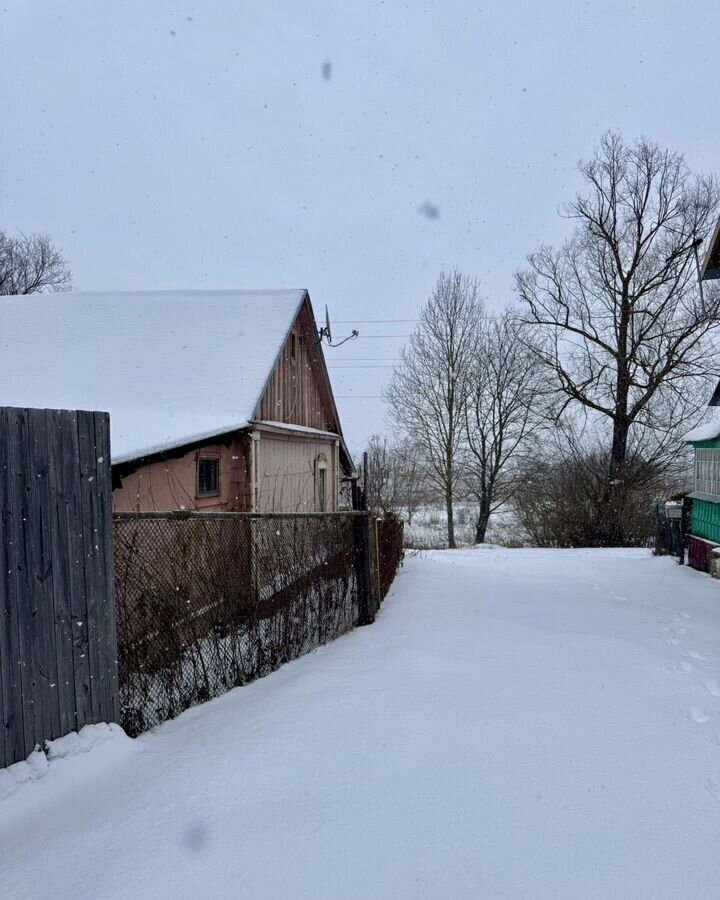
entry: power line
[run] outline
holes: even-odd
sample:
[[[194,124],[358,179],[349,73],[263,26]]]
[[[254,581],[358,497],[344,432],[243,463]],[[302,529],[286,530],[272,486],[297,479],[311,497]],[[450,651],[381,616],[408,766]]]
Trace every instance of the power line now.
[[[393,365],[379,365],[367,364],[365,365],[329,365],[327,369],[392,369],[396,367]]]
[[[418,321],[417,319],[391,319],[369,320],[356,320],[335,320],[335,324],[384,324],[391,323],[395,324],[402,323],[414,323]]]
[[[336,399],[379,399],[384,400],[385,398],[381,395],[335,395]]]

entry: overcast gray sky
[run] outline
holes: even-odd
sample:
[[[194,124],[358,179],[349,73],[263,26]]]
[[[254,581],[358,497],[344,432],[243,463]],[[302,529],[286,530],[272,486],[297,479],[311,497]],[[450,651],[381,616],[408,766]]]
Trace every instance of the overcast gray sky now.
[[[383,319],[414,319],[441,268],[456,266],[479,277],[489,304],[500,307],[512,299],[512,274],[537,243],[560,241],[568,227],[556,211],[579,187],[575,166],[607,128],[619,128],[629,137],[644,135],[685,153],[692,169],[719,170],[720,128],[714,108],[720,4],[706,0],[651,0],[456,2],[263,2],[131,0],[0,0],[0,97],[1,101],[0,228],[49,232],[68,255],[77,289],[308,287],[318,314],[327,303],[338,334],[359,327],[362,339],[327,354],[348,442],[357,450],[372,431],[383,429],[384,406],[378,398],[402,342],[412,322],[367,323]]]

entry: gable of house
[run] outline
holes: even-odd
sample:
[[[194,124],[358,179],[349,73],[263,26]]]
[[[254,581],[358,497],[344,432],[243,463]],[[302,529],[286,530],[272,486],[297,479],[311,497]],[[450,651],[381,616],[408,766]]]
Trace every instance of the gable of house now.
[[[301,306],[277,358],[254,411],[254,420],[296,425],[342,435],[340,424],[309,298],[306,297]]]

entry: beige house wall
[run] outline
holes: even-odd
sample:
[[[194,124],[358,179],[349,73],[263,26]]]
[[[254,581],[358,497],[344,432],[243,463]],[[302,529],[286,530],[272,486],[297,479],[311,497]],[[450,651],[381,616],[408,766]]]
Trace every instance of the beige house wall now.
[[[118,512],[149,511],[170,511],[184,509],[223,511],[236,511],[246,509],[248,488],[246,474],[247,458],[243,440],[237,440],[229,447],[218,445],[208,445],[198,450],[190,451],[182,457],[148,464],[122,479],[121,486],[113,491],[113,509]],[[197,463],[200,456],[218,457],[220,461],[219,474],[219,494],[211,496],[199,496],[197,490]]]
[[[259,438],[256,454],[257,472],[256,512],[317,512],[317,499],[316,470],[320,458],[326,463],[327,481],[327,511],[338,511],[338,477],[336,443],[333,439],[315,438],[311,439],[258,432]]]
[[[182,510],[284,512],[310,512],[318,510],[316,473],[319,461],[326,465],[327,511],[338,511],[339,474],[338,447],[336,439],[274,432],[259,426],[252,434],[236,438],[231,446],[209,445],[189,452],[181,457],[148,464],[122,479],[121,486],[113,492],[114,510],[120,512]],[[208,456],[220,459],[219,494],[212,496],[199,496],[197,490],[197,459]],[[255,446],[254,452],[250,450],[251,441]]]

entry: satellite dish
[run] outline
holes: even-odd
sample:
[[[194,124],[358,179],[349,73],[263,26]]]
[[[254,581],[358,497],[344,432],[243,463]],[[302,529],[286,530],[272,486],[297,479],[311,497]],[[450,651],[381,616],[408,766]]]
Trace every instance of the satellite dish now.
[[[328,308],[325,304],[325,327],[324,331],[329,343],[333,342],[332,341],[332,336],[329,315]]]
[[[353,329],[350,335],[344,338],[337,343],[332,343],[332,334],[330,320],[327,305],[325,305],[325,325],[319,329],[318,334],[319,342],[321,345],[325,338],[329,347],[338,347],[350,340],[357,338],[360,334],[357,330]]]

